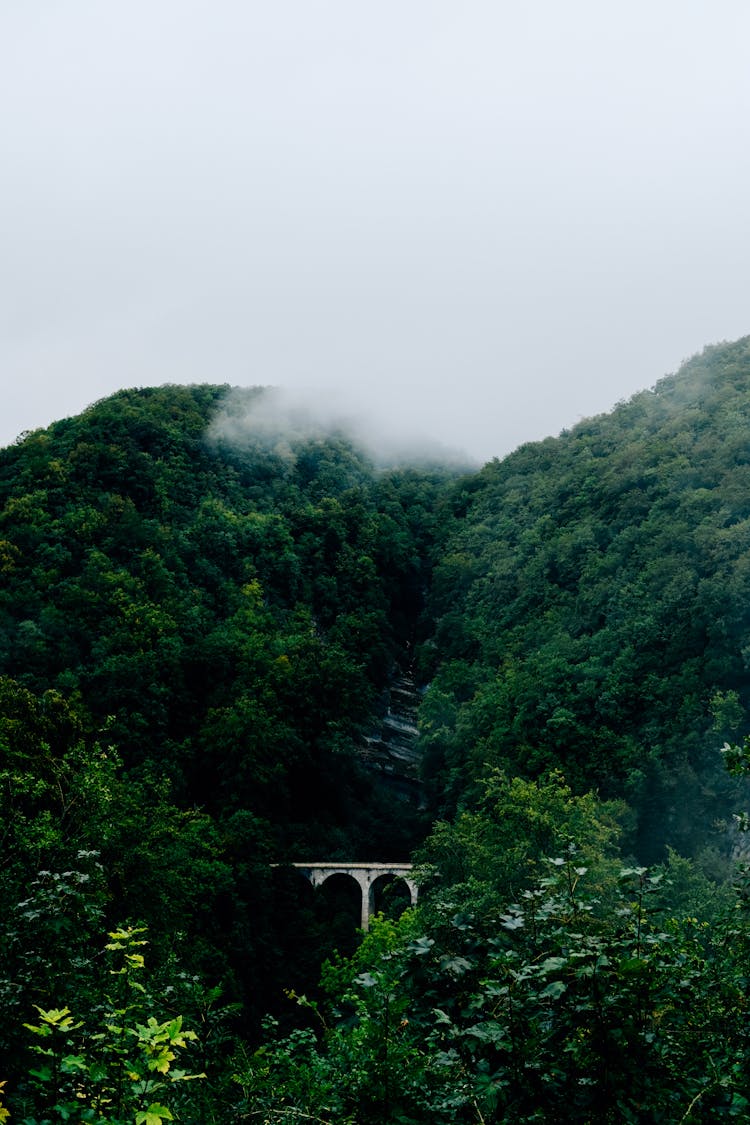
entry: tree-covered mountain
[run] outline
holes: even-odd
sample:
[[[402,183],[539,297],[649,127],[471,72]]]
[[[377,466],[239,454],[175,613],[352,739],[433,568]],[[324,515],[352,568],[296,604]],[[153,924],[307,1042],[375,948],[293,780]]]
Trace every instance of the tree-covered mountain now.
[[[76,1103],[99,1125],[165,1121],[155,1087],[131,1076],[184,1049],[207,1078],[202,1094],[172,1103],[177,1119],[351,1122],[553,1121],[562,1096],[574,1121],[714,1121],[744,1113],[741,956],[750,935],[742,913],[727,913],[728,831],[738,794],[718,749],[749,734],[750,338],[707,349],[678,372],[609,412],[475,471],[379,467],[342,432],[277,434],[258,424],[268,391],[199,386],[123,391],[0,452],[0,998],[0,1080],[11,1080],[14,1115],[32,1125],[69,1118]],[[420,865],[421,905],[328,968],[316,993],[321,958],[356,948],[345,899],[313,892],[279,864],[297,859],[405,859],[413,850]],[[418,680],[425,808],[398,799],[365,764],[362,749],[394,676],[408,669]],[[697,983],[704,1027],[700,1035],[681,1005],[686,979]],[[261,1015],[282,1019],[281,1040],[259,1039]],[[140,933],[147,932],[148,988],[141,985]],[[178,1012],[200,1030],[196,1046],[174,1021]],[[48,1062],[29,1070],[28,1035]],[[653,878],[633,864],[667,862]],[[146,1019],[162,1003],[166,1023]],[[285,1036],[297,1010],[304,1026]]]
[[[116,748],[127,770],[156,765],[181,800],[226,814],[240,808],[285,824],[278,846],[302,846],[312,820],[344,825],[355,835],[358,827],[344,809],[355,781],[348,752],[397,660],[414,644],[429,574],[441,473],[377,472],[343,438],[308,442],[287,455],[264,441],[237,446],[208,438],[209,424],[228,388],[172,387],[119,394],[2,452],[0,456],[0,525],[3,583],[0,592],[0,672],[36,694],[52,691],[81,702],[87,726]]]
[[[494,461],[462,486],[454,531],[434,574],[429,610],[436,621],[432,684],[422,711],[427,773],[444,814],[463,802],[487,763],[527,777],[559,768],[578,791],[594,785],[604,796],[625,796],[640,818],[633,844],[641,858],[657,857],[666,841],[687,851],[702,843],[715,818],[726,815],[727,794],[718,751],[725,739],[748,732],[750,634],[750,339],[710,348],[670,376],[606,414],[586,420],[559,437],[524,446],[502,461]]]

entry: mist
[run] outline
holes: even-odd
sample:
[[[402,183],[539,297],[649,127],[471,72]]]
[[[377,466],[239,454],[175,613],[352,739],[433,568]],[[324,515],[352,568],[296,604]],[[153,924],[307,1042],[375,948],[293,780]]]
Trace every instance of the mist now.
[[[241,448],[256,444],[285,459],[293,460],[299,447],[306,444],[341,438],[359,450],[378,468],[439,466],[470,469],[478,466],[478,461],[465,452],[442,444],[411,425],[411,420],[400,417],[397,403],[378,407],[372,402],[366,403],[340,389],[260,387],[256,388],[232,388],[209,427],[208,440]]]

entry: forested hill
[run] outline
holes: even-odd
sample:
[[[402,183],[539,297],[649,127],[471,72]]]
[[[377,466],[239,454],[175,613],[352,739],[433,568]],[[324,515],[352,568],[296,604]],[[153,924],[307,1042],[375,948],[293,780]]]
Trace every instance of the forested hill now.
[[[559,1121],[560,1104],[578,1121],[643,1120],[643,1105],[663,1106],[663,1120],[715,1120],[747,1109],[746,971],[750,929],[743,904],[713,878],[726,873],[735,786],[723,769],[719,747],[750,732],[750,338],[708,349],[655,387],[553,439],[527,445],[479,470],[379,468],[342,433],[279,433],[253,424],[268,392],[199,385],[123,391],[0,452],[0,1119],[8,1095],[16,1121],[87,1120],[103,1122],[294,1120],[385,1122]],[[357,947],[350,902],[341,888],[315,893],[279,861],[405,859],[414,850],[420,865],[420,907],[376,928],[350,961],[333,960],[312,1000],[323,958]],[[362,749],[393,678],[407,673],[421,685],[420,741],[427,808],[395,798],[363,764]],[[179,1099],[163,1076],[184,1048],[192,1070],[209,1075]],[[663,861],[668,843],[682,852],[652,877],[631,863]],[[275,1046],[268,1010],[294,1030]],[[140,941],[148,941],[149,988],[140,985]],[[200,1032],[185,1040],[177,1013]],[[29,1035],[45,1058],[33,1069]],[[141,1081],[143,1058],[158,1078]]]
[[[222,817],[248,810],[272,824],[275,847],[335,851],[337,830],[348,856],[370,850],[387,857],[407,844],[370,819],[352,748],[396,665],[411,659],[427,589],[444,472],[378,471],[341,436],[287,442],[249,436],[240,444],[211,437],[210,424],[225,404],[228,387],[172,387],[121,392],[0,452],[0,674],[5,674],[6,713],[21,712],[26,691],[76,710],[76,724],[115,748],[127,771],[157,771],[182,805],[197,804]],[[251,412],[263,391],[245,393],[243,409]]]
[[[595,786],[604,794],[624,794],[640,816],[636,845],[641,857],[656,856],[665,839],[689,853],[716,816],[726,816],[726,788],[718,749],[726,738],[746,733],[750,688],[750,337],[707,349],[673,374],[604,415],[587,419],[558,438],[523,446],[504,460],[491,462],[464,487],[459,525],[435,573],[430,610],[437,620],[436,674],[422,713],[428,772],[446,813],[464,798],[486,762],[532,777],[556,767],[579,789]]]
[[[119,393],[0,452],[0,674],[6,675],[4,711],[18,724],[32,697],[74,714],[67,727],[113,747],[131,777],[155,770],[180,806],[198,805],[222,820],[240,810],[258,817],[274,850],[309,848],[398,858],[416,830],[384,812],[353,751],[397,664],[409,660],[427,690],[421,713],[424,772],[433,816],[470,804],[488,765],[532,777],[559,768],[576,789],[626,797],[639,819],[632,842],[639,856],[659,855],[665,840],[693,852],[729,799],[717,747],[746,731],[750,512],[750,341],[709,348],[656,386],[555,438],[528,445],[477,473],[377,469],[342,434],[284,440],[235,425],[231,441],[210,425],[225,410],[252,417],[261,389],[230,397],[226,386],[167,387]]]

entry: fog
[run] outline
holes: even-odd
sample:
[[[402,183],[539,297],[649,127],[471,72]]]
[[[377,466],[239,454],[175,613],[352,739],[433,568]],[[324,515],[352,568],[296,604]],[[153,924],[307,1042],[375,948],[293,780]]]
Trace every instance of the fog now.
[[[336,389],[290,389],[269,387],[249,391],[238,388],[232,390],[213,419],[207,436],[209,440],[241,447],[259,445],[293,461],[300,444],[339,438],[355,444],[377,467],[447,465],[463,468],[475,468],[478,462],[463,451],[445,445],[418,429],[415,420],[384,409],[371,409],[366,413],[355,399]]]
[[[491,0],[412,0],[361,6],[340,0],[259,2],[252,0],[135,0],[124,6],[84,0],[31,0],[0,7],[0,138],[3,154],[0,232],[0,442],[73,413],[120,387],[195,381],[281,387],[294,394],[345,398],[348,411],[393,427],[396,445],[425,438],[483,460],[559,430],[655,382],[704,345],[748,333],[750,150],[744,140],[750,105],[750,7],[740,1],[603,4],[591,0],[510,5]]]

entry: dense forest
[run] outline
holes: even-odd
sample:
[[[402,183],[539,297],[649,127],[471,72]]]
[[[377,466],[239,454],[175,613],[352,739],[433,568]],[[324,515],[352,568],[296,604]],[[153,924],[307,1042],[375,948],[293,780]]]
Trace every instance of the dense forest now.
[[[741,863],[750,733],[750,338],[707,349],[647,392],[477,471],[437,465],[379,466],[344,432],[275,432],[254,423],[270,392],[201,385],[123,391],[0,452],[0,1123],[266,1123],[713,1122],[750,1114],[748,875]],[[408,910],[396,883],[385,887],[368,934],[357,931],[358,903],[342,878],[315,892],[290,864],[311,861],[413,861],[420,902]],[[366,752],[399,676],[415,681],[419,695],[419,780],[399,789]]]

